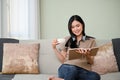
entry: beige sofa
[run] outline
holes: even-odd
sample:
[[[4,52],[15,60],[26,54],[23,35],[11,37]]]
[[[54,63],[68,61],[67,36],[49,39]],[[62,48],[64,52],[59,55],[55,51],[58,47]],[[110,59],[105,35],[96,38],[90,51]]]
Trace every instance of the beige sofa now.
[[[13,79],[14,80],[48,80],[48,77],[53,75],[56,76],[57,76],[57,70],[58,68],[61,64],[58,59],[57,59],[55,54],[54,53],[52,49],[51,43],[52,39],[46,40],[42,39],[44,40],[21,40],[20,43],[35,43],[33,42],[37,43],[36,42],[40,43],[39,59],[39,64],[40,74],[16,74]],[[113,72],[115,73],[110,73],[102,75],[101,76],[102,79],[100,80],[120,80],[120,72]],[[97,44],[97,45],[101,45],[109,41],[107,40],[96,40]]]

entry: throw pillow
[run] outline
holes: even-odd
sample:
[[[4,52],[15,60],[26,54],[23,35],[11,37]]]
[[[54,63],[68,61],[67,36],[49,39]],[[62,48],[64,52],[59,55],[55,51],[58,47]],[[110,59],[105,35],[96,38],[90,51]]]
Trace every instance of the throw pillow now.
[[[94,71],[100,74],[105,74],[106,73],[118,71],[118,68],[115,56],[114,55],[113,49],[112,42],[107,42],[109,43],[104,44],[101,46],[100,46],[96,56],[94,58],[94,64],[92,66],[92,71]]]
[[[27,44],[23,43],[25,44],[21,43],[22,44],[16,43],[4,43],[4,49],[3,60],[2,73],[9,74],[13,73],[11,74],[20,73],[18,74],[25,73],[39,73],[38,64],[39,47],[39,43]]]
[[[3,43],[19,43],[19,40],[10,38],[0,38],[0,72],[2,72],[2,66],[3,54]]]

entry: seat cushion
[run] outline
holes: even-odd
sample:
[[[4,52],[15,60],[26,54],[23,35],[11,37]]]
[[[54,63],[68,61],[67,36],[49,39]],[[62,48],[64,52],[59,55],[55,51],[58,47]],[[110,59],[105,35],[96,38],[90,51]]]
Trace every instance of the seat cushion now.
[[[120,80],[120,72],[111,72],[113,73],[109,73],[102,75],[101,76],[101,80]]]
[[[49,80],[47,79],[51,76],[58,76],[55,74],[16,74],[14,78],[12,79],[15,80]]]
[[[14,80],[49,80],[47,79],[51,76],[57,76],[57,74],[16,74],[13,79]],[[115,73],[110,73],[102,75],[101,76],[101,80],[120,80],[120,76],[119,78],[120,74],[120,72],[113,72]]]

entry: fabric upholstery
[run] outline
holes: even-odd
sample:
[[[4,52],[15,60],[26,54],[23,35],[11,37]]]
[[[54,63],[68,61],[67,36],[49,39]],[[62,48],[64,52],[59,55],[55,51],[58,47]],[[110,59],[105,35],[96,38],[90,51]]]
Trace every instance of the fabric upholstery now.
[[[40,56],[39,60],[40,74],[15,74],[15,77],[11,80],[48,80],[48,77],[53,76],[57,76],[57,71],[59,67],[61,64],[58,59],[57,59],[55,54],[54,53],[52,48],[51,43],[53,39],[42,39],[38,40],[20,40],[20,43],[40,43],[40,50],[39,54],[40,52],[39,58]],[[120,72],[112,72],[114,73],[110,73],[102,75],[101,76],[101,80],[120,80]],[[98,46],[110,41],[111,40],[96,40],[97,44],[97,46]],[[48,66],[50,65],[51,67]],[[52,66],[51,64],[52,62]],[[0,78],[1,80],[1,76]]]
[[[19,43],[19,40],[10,38],[0,38],[0,73],[2,70],[2,66],[3,54],[3,43]]]
[[[115,56],[115,57],[117,61],[117,64],[120,72],[120,38],[114,38],[116,39],[112,39],[113,49]]]
[[[4,43],[4,49],[3,62],[2,73],[10,74],[15,73],[39,73],[38,64],[39,47],[39,44],[38,43],[32,44],[28,44],[12,43]]]
[[[92,66],[92,71],[94,71],[100,74],[111,73],[109,72],[114,72],[118,71],[118,67],[115,56],[113,50],[113,46],[111,42],[109,42],[105,44],[101,46],[100,46],[96,56],[94,58],[94,64]]]

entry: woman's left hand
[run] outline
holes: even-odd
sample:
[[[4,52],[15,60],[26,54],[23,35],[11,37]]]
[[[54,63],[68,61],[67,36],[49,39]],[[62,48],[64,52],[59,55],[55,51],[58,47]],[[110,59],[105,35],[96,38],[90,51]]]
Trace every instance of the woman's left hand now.
[[[93,58],[95,58],[90,55],[90,50],[92,49],[88,48],[80,48],[76,50],[77,53],[80,54],[78,53],[85,55],[87,59],[88,63],[93,64]]]
[[[84,55],[89,55],[90,53],[90,48],[80,48],[75,51],[77,52]]]

